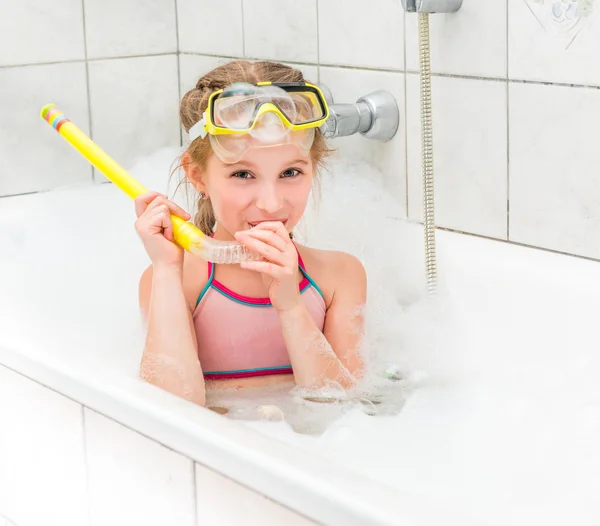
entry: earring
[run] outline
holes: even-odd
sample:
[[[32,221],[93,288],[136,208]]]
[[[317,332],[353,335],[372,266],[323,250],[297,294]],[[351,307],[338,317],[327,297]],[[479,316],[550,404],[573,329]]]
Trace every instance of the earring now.
[[[205,193],[201,191],[199,194],[200,199],[205,199]]]

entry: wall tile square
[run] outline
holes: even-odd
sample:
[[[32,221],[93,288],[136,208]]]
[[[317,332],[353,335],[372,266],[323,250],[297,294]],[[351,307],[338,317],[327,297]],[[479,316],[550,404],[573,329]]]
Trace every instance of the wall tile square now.
[[[170,525],[191,526],[195,524],[194,482],[193,465],[191,460],[93,411],[86,408],[84,417],[89,477],[91,526],[129,526],[133,525],[158,526]]]
[[[176,14],[173,2],[166,2],[162,0],[145,0],[142,4],[137,0],[106,1],[102,0],[84,0],[85,26],[86,31],[87,53],[90,59],[177,52]]]
[[[574,84],[600,85],[600,68],[596,67],[600,53],[600,3],[592,4],[591,11],[581,12],[576,11],[576,6],[570,2],[555,2],[547,0],[509,0],[509,77],[513,79],[547,81]]]
[[[283,63],[289,66],[299,70],[302,72],[306,81],[309,82],[318,84],[319,80],[319,67],[315,65],[311,65],[294,63]]]
[[[64,61],[69,60],[84,60],[85,54],[83,20],[81,0],[55,0],[51,2],[42,2],[34,0],[2,0],[0,11],[0,66]]]
[[[507,111],[506,86],[503,82],[442,77],[433,77],[432,88],[436,224],[444,227],[506,240],[507,206]],[[407,74],[407,123],[408,135],[407,146],[409,210],[409,218],[422,220],[423,206],[421,163],[421,131],[419,91],[419,77],[415,74]]]
[[[244,51],[242,16],[242,0],[220,0],[216,2],[212,0],[177,0],[178,23],[179,33],[179,52],[196,53],[210,55],[243,57]]]
[[[9,517],[19,526],[87,526],[87,490],[83,438],[82,409],[79,404],[0,365],[0,514]]]
[[[255,526],[273,525],[302,526],[316,525],[316,523],[273,501],[260,494],[253,491],[220,474],[195,463],[197,510],[197,526],[214,525],[234,525]],[[229,504],[235,501],[235,507]]]
[[[347,65],[404,70],[404,12],[400,0],[378,0],[367,5],[363,0],[319,0],[318,6],[319,14],[319,54],[320,64]]]
[[[430,16],[431,67],[433,72],[438,73],[487,77],[506,78],[507,70],[507,0],[468,1],[466,0],[458,12],[445,14],[435,14]],[[418,71],[419,67],[418,48],[418,15],[410,12],[406,17],[406,32],[407,70]]]
[[[0,99],[4,101],[3,124],[0,128],[0,196],[46,190],[62,185],[92,182],[92,173],[90,165],[40,117],[40,110],[44,105],[53,102],[84,132],[89,133],[89,125],[85,67],[85,63],[56,64],[5,68],[0,69]]]
[[[521,84],[510,84],[510,240],[600,259],[600,180],[598,176],[597,117],[600,113],[600,90],[593,89]]]
[[[196,83],[199,78],[215,68],[228,62],[234,59],[224,57],[212,56],[206,56],[182,53],[179,58],[180,64],[180,82],[181,98],[186,92],[195,87]]]
[[[158,148],[179,146],[180,140],[178,112],[179,108],[179,93],[176,55],[90,61],[89,68],[90,90],[93,140],[121,165],[128,169],[138,159],[151,153]],[[99,180],[104,180],[104,176],[99,175]]]
[[[318,63],[317,10],[317,0],[303,0],[301,4],[294,0],[243,0],[243,8],[245,51],[245,57],[268,59],[285,62]]]
[[[344,103],[353,103],[362,96],[380,89],[384,89],[390,92],[395,98],[399,106],[400,122],[398,130],[395,136],[391,141],[383,142],[367,139],[359,134],[353,136],[336,138],[330,141],[331,146],[338,150],[339,157],[351,162],[363,162],[371,165],[382,172],[387,187],[397,200],[405,216],[406,192],[405,157],[404,74],[400,73],[368,71],[363,70],[325,67],[320,67],[320,73],[321,83],[327,86],[331,91],[335,102]],[[330,162],[336,162],[334,157]]]

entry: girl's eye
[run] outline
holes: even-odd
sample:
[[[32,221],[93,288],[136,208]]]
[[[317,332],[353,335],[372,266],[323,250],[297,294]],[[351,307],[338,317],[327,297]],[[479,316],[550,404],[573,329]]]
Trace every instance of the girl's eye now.
[[[289,178],[294,177],[300,173],[299,169],[291,168],[289,169],[284,171],[281,175],[283,178]]]
[[[232,174],[232,177],[234,177],[242,179],[249,179],[253,177],[251,173],[247,171],[240,171]]]

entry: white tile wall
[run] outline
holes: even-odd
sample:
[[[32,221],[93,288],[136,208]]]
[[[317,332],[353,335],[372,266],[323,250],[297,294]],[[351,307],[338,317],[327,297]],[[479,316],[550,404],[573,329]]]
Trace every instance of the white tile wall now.
[[[195,525],[195,515],[193,461],[93,411],[85,408],[85,431],[89,474],[91,526],[129,526],[137,524],[148,526],[162,526],[166,525],[191,526]]]
[[[0,68],[0,100],[4,101],[0,131],[0,195],[10,195],[51,189],[65,184],[91,183],[91,167],[63,138],[40,117],[40,108],[49,103],[55,103],[84,133],[89,133],[89,125],[85,67],[85,63],[63,63],[59,64]]]
[[[149,154],[159,148],[179,145],[179,133],[178,114],[179,100],[177,66],[177,55],[160,56],[93,61],[89,63],[92,132],[94,141],[118,162],[126,168],[130,167],[139,157]]]
[[[242,57],[244,53],[244,45],[242,21],[242,0],[177,0],[178,23],[179,33],[179,50],[183,53],[195,53],[209,55]]]
[[[434,171],[436,210],[436,225],[506,240],[507,160],[507,113],[506,86],[504,82],[441,77],[434,77],[432,82],[434,135]],[[407,97],[409,217],[421,220],[423,211],[422,177],[421,172],[421,140],[419,103],[419,77],[415,74],[407,74]]]
[[[314,65],[301,64],[295,63],[288,63],[286,64],[297,69],[302,72],[304,77],[307,82],[316,83],[318,84],[320,76],[319,71],[319,67]]]
[[[145,0],[142,5],[138,0],[123,0],[115,1],[95,0],[84,0],[86,28],[87,55],[89,59],[177,52],[177,36],[175,7],[173,3],[162,0]]]
[[[577,84],[600,85],[600,68],[597,61],[600,54],[600,3],[591,3],[591,11],[586,15],[576,11],[591,2],[586,0],[557,2],[548,0],[509,0],[509,78]]]
[[[487,0],[483,2],[465,0],[458,13],[430,15],[431,67],[433,72],[460,75],[506,78],[507,68],[507,25],[506,0]],[[407,70],[418,71],[419,67],[418,34],[418,15],[409,12],[406,16],[406,34]]]
[[[64,61],[69,60],[80,60],[85,59],[84,32],[81,0],[54,0],[50,2],[42,2],[34,0],[2,0],[0,7],[0,66]]]
[[[600,90],[595,89],[519,84],[511,84],[510,89],[510,240],[600,259],[600,178],[598,174],[598,119],[600,115]]]
[[[400,0],[379,0],[366,6],[361,0],[291,0],[199,0],[102,2],[98,0],[55,0],[50,7],[32,0],[4,0],[0,22],[0,97],[10,103],[0,135],[0,196],[50,189],[63,184],[90,183],[92,168],[63,141],[57,139],[37,116],[40,105],[55,100],[76,123],[124,166],[160,147],[178,145],[180,138],[178,119],[179,91],[186,92],[198,77],[229,57],[275,60],[299,66],[310,81],[327,83],[338,102],[351,102],[368,91],[383,88],[392,91],[400,105],[402,121],[398,135],[388,144],[374,143],[359,137],[339,139],[332,143],[346,159],[365,162],[383,171],[388,188],[413,218],[420,218],[422,208],[416,75],[409,75],[406,98],[404,73],[417,71],[417,15],[402,12]],[[434,99],[436,146],[436,211],[439,225],[498,238],[506,238],[507,148],[506,82],[488,83],[475,79],[470,83],[461,77],[508,79],[516,94],[533,87],[520,81],[600,86],[600,3],[587,0],[487,0],[483,2],[464,1],[459,13],[430,16]],[[575,191],[561,195],[549,184],[535,214],[522,206],[529,202],[533,175],[521,176],[522,166],[548,166],[545,151],[551,148],[555,167],[592,166],[595,148],[582,137],[574,154],[557,147],[554,137],[528,151],[526,159],[517,155],[511,174],[511,239],[586,255],[597,254],[594,234],[600,223],[592,212],[580,215],[593,191]],[[560,210],[578,226],[584,217],[586,235],[570,232],[569,219],[559,227],[546,220],[549,209]],[[525,110],[544,116],[509,135],[511,152],[521,151],[516,139],[543,125],[546,112],[535,113],[534,106]],[[578,118],[567,131],[569,137],[580,137],[580,123],[598,119],[573,109]],[[580,100],[579,93],[566,91],[565,99]],[[61,62],[45,66],[20,67],[48,62]],[[511,106],[515,122],[523,117]]]
[[[306,526],[315,525],[316,523],[282,506],[220,474],[196,463],[197,526],[213,525],[250,526],[280,525],[293,526]],[[235,505],[226,505],[226,502],[235,503]],[[219,495],[226,498],[218,498]]]
[[[87,492],[83,441],[82,406],[0,365],[0,514],[9,517],[19,526],[87,526]]]
[[[272,59],[282,61],[309,63],[318,63],[317,8],[317,0],[304,0],[300,3],[295,0],[243,0],[245,56],[254,58]]]
[[[404,12],[400,0],[378,0],[367,4],[362,0],[319,0],[319,56],[320,64],[363,66],[374,68],[404,69]]]
[[[390,191],[398,200],[399,207],[405,215],[406,191],[405,146],[404,81],[404,74],[400,73],[369,71],[327,67],[320,67],[320,73],[321,83],[325,85],[332,91],[335,101],[345,103],[354,102],[362,96],[379,89],[385,89],[392,93],[398,102],[400,117],[400,125],[396,136],[390,141],[385,143],[366,139],[359,135],[336,138],[331,141],[331,146],[338,150],[338,155],[350,160],[358,162],[365,162],[382,171],[387,185]]]

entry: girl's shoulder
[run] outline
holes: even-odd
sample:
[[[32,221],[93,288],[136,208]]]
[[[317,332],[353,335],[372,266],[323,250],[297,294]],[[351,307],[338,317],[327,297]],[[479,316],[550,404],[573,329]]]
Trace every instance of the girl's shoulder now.
[[[327,304],[329,304],[337,288],[350,285],[354,283],[359,284],[366,282],[366,275],[364,267],[358,258],[346,252],[312,248],[296,244],[299,253],[303,261],[306,271],[317,284],[322,291]]]
[[[199,296],[209,279],[208,268],[208,262],[185,251],[184,254],[183,279],[184,293],[188,304],[193,312]]]
[[[297,249],[306,265],[311,264],[319,266],[323,266],[327,265],[329,267],[333,265],[360,265],[362,268],[362,263],[354,256],[346,252],[313,248],[302,245],[296,243]]]

